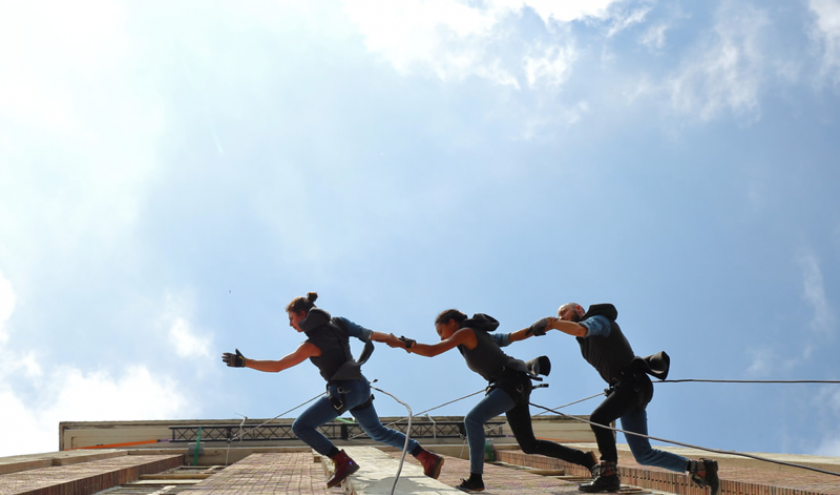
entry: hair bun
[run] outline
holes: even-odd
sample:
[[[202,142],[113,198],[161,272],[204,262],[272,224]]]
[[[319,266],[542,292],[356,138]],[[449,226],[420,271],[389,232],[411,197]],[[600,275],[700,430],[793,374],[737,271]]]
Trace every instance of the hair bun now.
[[[319,295],[315,292],[308,292],[307,295],[307,300],[312,303],[313,303],[317,300],[318,296]]]

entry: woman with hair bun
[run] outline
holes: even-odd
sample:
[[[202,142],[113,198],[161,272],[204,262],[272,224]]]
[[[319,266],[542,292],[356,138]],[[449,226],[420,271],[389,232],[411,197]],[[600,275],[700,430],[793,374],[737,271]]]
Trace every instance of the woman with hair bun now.
[[[332,459],[335,464],[335,472],[327,483],[328,488],[336,485],[360,468],[344,451],[339,449],[325,436],[317,428],[348,411],[355,417],[361,427],[373,440],[402,449],[406,438],[404,434],[383,426],[373,405],[370,384],[361,372],[361,366],[373,350],[373,341],[382,342],[393,346],[400,341],[391,334],[372,331],[362,327],[344,317],[334,317],[314,304],[318,296],[316,292],[309,292],[306,297],[296,297],[286,308],[289,318],[289,325],[299,332],[306,333],[307,339],[295,351],[278,360],[260,360],[246,359],[237,349],[235,354],[223,353],[222,360],[230,367],[246,367],[265,372],[279,372],[297,365],[308,358],[319,370],[322,376],[327,382],[327,393],[299,416],[292,424],[292,428],[297,437],[319,453]],[[437,479],[444,461],[442,457],[422,448],[416,440],[410,438],[408,447],[410,453],[420,461],[427,476]],[[365,342],[365,349],[358,360],[352,357],[349,342],[350,335]]]
[[[470,318],[459,310],[451,309],[440,313],[435,322],[435,327],[441,341],[436,344],[419,344],[410,339],[402,338],[396,342],[388,341],[388,346],[404,348],[408,352],[428,357],[432,357],[457,347],[471,370],[479,374],[489,382],[488,393],[464,418],[470,457],[470,476],[456,488],[469,493],[484,491],[483,474],[485,439],[484,424],[492,418],[504,413],[517,442],[526,454],[539,454],[560,459],[592,469],[598,465],[594,454],[569,448],[554,442],[536,439],[533,432],[529,407],[529,399],[532,388],[531,379],[537,379],[536,374],[549,375],[550,364],[544,356],[526,363],[505,354],[500,348],[530,337],[534,332],[529,328],[506,334],[490,334],[499,327],[499,322],[488,315],[479,313]]]

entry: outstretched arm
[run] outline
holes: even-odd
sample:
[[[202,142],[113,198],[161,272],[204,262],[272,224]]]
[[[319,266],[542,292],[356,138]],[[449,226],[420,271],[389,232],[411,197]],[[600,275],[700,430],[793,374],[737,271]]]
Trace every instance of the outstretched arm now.
[[[371,340],[378,342],[384,343],[391,347],[397,347],[404,348],[404,346],[399,339],[393,334],[386,334],[378,331],[374,331],[371,336]]]
[[[388,334],[381,332],[370,330],[359,325],[344,317],[336,317],[336,319],[341,321],[344,325],[349,335],[358,338],[363,341],[372,341],[384,343],[392,347],[402,347],[399,343],[399,339],[392,334]]]
[[[531,327],[519,330],[510,334],[509,335],[509,342],[511,343],[521,341],[526,339],[534,335],[535,335]]]
[[[576,322],[564,320],[554,317],[548,317],[548,324],[546,330],[550,329],[554,329],[573,336],[579,337],[583,337],[587,336],[588,331],[586,327]]]
[[[409,347],[405,347],[405,341],[399,341],[408,352],[428,357],[432,357],[443,353],[459,345],[464,345],[469,349],[473,349],[477,346],[477,341],[473,330],[468,328],[462,328],[454,333],[448,338],[441,341],[435,344],[426,344],[416,343]]]
[[[285,356],[279,360],[258,360],[248,359],[243,356],[237,351],[237,355],[241,360],[241,366],[237,366],[233,358],[229,353],[225,353],[222,358],[229,366],[236,367],[246,367],[260,371],[267,372],[279,372],[297,365],[310,357],[320,356],[321,352],[319,348],[313,344],[308,342],[304,342],[293,352]]]
[[[534,323],[528,328],[516,332],[511,335],[510,341],[522,340],[531,336],[540,336],[545,335],[548,330],[554,329],[578,337],[584,337],[588,335],[589,330],[584,326],[578,323],[554,317],[547,317],[539,320]]]

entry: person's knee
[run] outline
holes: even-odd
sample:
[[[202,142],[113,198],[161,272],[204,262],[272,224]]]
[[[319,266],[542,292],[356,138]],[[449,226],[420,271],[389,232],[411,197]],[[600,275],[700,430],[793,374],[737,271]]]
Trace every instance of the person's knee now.
[[[293,422],[291,426],[293,432],[296,436],[300,437],[302,433],[304,433],[312,428],[300,420],[300,418],[296,418]]]
[[[381,426],[380,427],[366,428],[365,431],[371,439],[375,441],[380,442],[384,441],[387,437],[388,430]]]
[[[475,427],[483,427],[484,422],[480,415],[470,412],[464,418],[464,423],[466,428]]]
[[[641,465],[652,465],[655,457],[655,452],[649,444],[640,444],[628,442],[632,454],[635,460]]]
[[[645,465],[649,466],[654,464],[654,456],[652,451],[648,451],[638,454],[634,454],[634,459],[641,465]]]
[[[596,411],[591,414],[589,419],[592,423],[596,423],[602,425],[608,426],[612,422],[613,418],[611,418],[607,415],[598,411]],[[592,426],[593,429],[598,428],[597,426],[593,425]]]
[[[528,454],[536,454],[540,452],[538,452],[537,441],[534,439],[522,439],[524,440],[517,439],[520,447],[523,453]]]

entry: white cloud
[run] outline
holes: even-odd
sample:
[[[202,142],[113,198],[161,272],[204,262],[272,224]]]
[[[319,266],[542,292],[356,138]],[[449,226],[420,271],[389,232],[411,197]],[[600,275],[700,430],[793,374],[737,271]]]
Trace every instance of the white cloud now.
[[[750,356],[751,362],[747,370],[747,374],[751,376],[766,376],[775,369],[778,359],[776,359],[775,353],[768,349],[751,349],[747,351]]]
[[[2,273],[0,273],[0,351],[2,350],[2,346],[8,339],[8,334],[5,329],[6,323],[10,318],[14,310],[17,298],[10,282],[3,277]]]
[[[808,4],[810,9],[816,15],[816,21],[811,30],[811,37],[820,45],[822,62],[820,74],[822,78],[827,79],[834,84],[840,84],[840,0],[810,0]]]
[[[831,332],[834,315],[828,302],[826,297],[822,273],[819,265],[819,261],[815,255],[809,253],[799,257],[797,261],[802,270],[803,282],[803,290],[802,297],[811,307],[813,311],[813,315],[810,322],[811,328],[820,334],[827,334]]]
[[[832,337],[835,319],[834,313],[826,297],[822,273],[817,257],[811,253],[806,253],[797,257],[796,261],[802,271],[802,298],[811,307],[812,315],[809,322],[810,332],[802,334],[796,341],[801,347],[797,349],[790,346],[779,352],[764,348],[748,350],[751,363],[746,372],[753,376],[767,376],[773,372],[782,371],[787,372],[800,367],[809,363],[812,355],[828,339]],[[834,404],[840,414],[840,393],[834,399]]]
[[[814,453],[814,455],[823,456],[840,457],[840,437],[835,438],[827,438],[822,441]]]
[[[344,0],[344,11],[350,20],[357,25],[365,38],[368,49],[381,55],[401,73],[431,74],[443,80],[461,80],[475,75],[501,85],[519,89],[522,70],[526,71],[530,87],[536,87],[536,79],[545,76],[549,89],[554,89],[568,77],[571,44],[565,43],[542,50],[547,56],[540,58],[529,55],[539,43],[529,46],[520,40],[512,38],[510,24],[520,18],[527,9],[539,16],[549,32],[564,34],[557,24],[592,18],[606,19],[610,6],[621,0],[594,0],[575,2],[558,2],[551,0],[489,0],[479,3],[454,0],[407,0],[396,2],[385,0]]]
[[[563,47],[552,46],[543,48],[541,54],[535,57],[525,56],[525,70],[529,86],[533,88],[539,84],[542,83],[550,87],[559,87],[567,80],[571,71],[571,67],[577,59],[577,53],[573,46],[568,45]]]
[[[552,137],[552,132],[556,131],[557,127],[569,127],[579,122],[590,110],[589,105],[587,101],[580,101],[571,106],[558,110],[550,116],[542,115],[530,116],[524,123],[518,138],[525,141],[547,139]]]
[[[214,336],[211,332],[195,328],[191,320],[195,304],[189,294],[167,294],[164,309],[159,321],[159,325],[164,328],[168,341],[178,356],[190,358],[201,358],[210,356],[210,351]]]
[[[0,108],[13,114],[21,126],[47,126],[55,131],[79,137],[85,135],[78,119],[80,114],[76,105],[81,102],[71,96],[85,84],[96,85],[107,70],[103,65],[118,59],[127,50],[127,38],[120,29],[123,15],[118,4],[104,0],[70,3],[37,1],[3,5],[3,14],[0,18],[0,46],[8,47],[0,53],[0,66],[5,68],[0,79]],[[92,99],[98,96],[92,86],[86,96]],[[65,75],[58,80],[47,75]]]
[[[43,370],[37,358],[37,354],[33,351],[27,353],[22,355],[19,361],[19,364],[24,372],[24,376],[31,378],[39,377],[43,375]]]
[[[139,419],[161,419],[178,417],[187,404],[185,395],[176,382],[168,377],[153,374],[144,366],[130,366],[125,369],[122,376],[116,378],[105,372],[97,372],[85,374],[75,369],[62,370],[55,375],[60,376],[56,399],[50,406],[44,409],[43,415],[63,420],[116,420]]]
[[[651,7],[646,7],[632,11],[626,15],[617,16],[608,30],[607,35],[608,38],[612,37],[624,30],[634,25],[639,24],[644,22],[647,15],[651,10]]]
[[[0,360],[0,404],[3,420],[0,424],[0,456],[55,451],[58,447],[58,422],[74,420],[115,420],[162,419],[185,416],[192,410],[184,392],[175,381],[163,375],[152,374],[145,366],[127,366],[119,377],[114,377],[105,371],[86,373],[72,367],[45,366],[39,361],[37,352],[2,347],[3,354],[18,356],[14,361],[7,359]],[[2,330],[15,309],[16,296],[9,281],[0,276],[0,344],[5,343],[7,336]],[[20,384],[28,391],[25,396],[17,392],[12,383]]]
[[[673,109],[681,113],[692,114],[704,121],[713,120],[726,110],[738,115],[757,118],[759,110],[759,96],[762,86],[766,63],[760,44],[763,29],[769,25],[768,15],[763,11],[749,5],[741,5],[727,1],[718,13],[713,35],[705,40],[690,53],[678,73],[669,79],[666,85]]]
[[[836,387],[827,386],[821,388],[814,400],[814,407],[824,411],[830,417],[829,422],[835,430],[825,432],[824,437],[814,453],[816,455],[831,456],[836,457],[840,456],[840,430],[836,430],[837,418],[840,418],[840,391],[837,391]]]
[[[639,39],[639,42],[650,50],[657,50],[661,49],[665,46],[666,36],[666,32],[670,26],[663,23],[659,23],[649,27]]]
[[[179,356],[186,357],[208,357],[210,354],[210,345],[212,342],[212,336],[202,337],[195,334],[192,329],[189,321],[183,318],[176,318],[172,324],[169,331],[169,338]]]
[[[99,0],[73,3],[33,1],[5,5],[0,22],[0,63],[0,141],[9,144],[0,147],[0,223],[5,227],[4,255],[23,272],[28,268],[49,270],[53,277],[57,269],[70,269],[63,256],[68,253],[90,254],[92,245],[104,251],[123,238],[137,217],[145,187],[157,169],[158,140],[163,133],[164,117],[153,86],[134,65],[143,65],[137,46],[128,34],[126,14],[118,3]]]
[[[489,0],[488,4],[492,5],[507,6],[512,9],[518,10],[528,8],[536,13],[547,23],[551,21],[570,22],[592,18],[603,19],[608,17],[610,7],[615,4],[620,3],[621,0],[579,0],[572,2],[559,2],[555,0]]]
[[[84,373],[74,368],[53,370],[45,387],[49,401],[26,403],[9,385],[0,380],[0,402],[3,406],[3,420],[0,424],[0,456],[56,451],[58,447],[58,424],[62,421],[75,421],[163,419],[188,416],[192,411],[183,391],[176,382],[164,376],[153,374],[144,366],[131,366],[124,369],[122,376],[114,377],[105,372]]]

